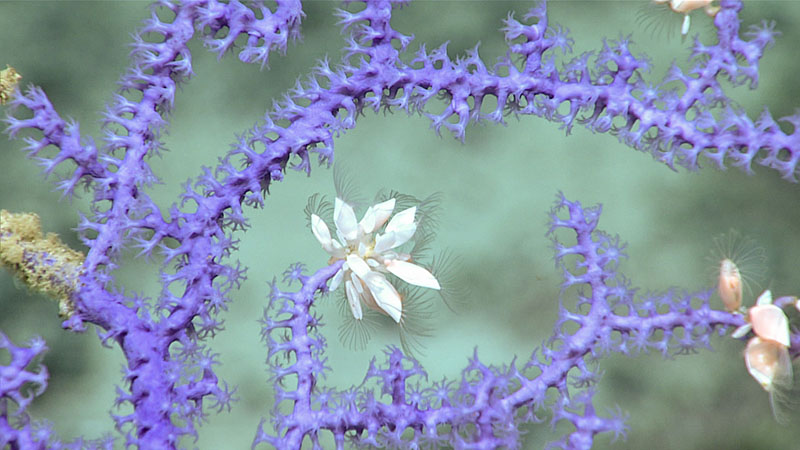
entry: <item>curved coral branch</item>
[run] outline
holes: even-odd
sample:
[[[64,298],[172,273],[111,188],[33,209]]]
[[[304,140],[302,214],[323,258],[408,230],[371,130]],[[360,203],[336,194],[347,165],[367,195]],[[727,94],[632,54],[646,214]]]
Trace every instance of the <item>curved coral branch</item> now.
[[[590,65],[591,54],[584,54],[557,67],[555,52],[571,50],[571,40],[563,29],[549,27],[545,2],[530,11],[523,20],[535,22],[529,26],[509,16],[504,29],[510,52],[491,69],[478,56],[477,48],[455,62],[448,57],[446,44],[428,53],[423,45],[409,64],[400,59],[412,40],[390,27],[391,12],[398,2],[378,0],[365,2],[365,8],[357,13],[339,12],[344,29],[351,29],[344,62],[337,68],[323,62],[305,86],[299,85],[278,104],[265,125],[254,128],[248,141],[273,146],[287,140],[302,160],[298,167],[309,172],[308,149],[318,152],[321,158],[332,158],[333,134],[352,127],[366,105],[374,109],[398,107],[408,112],[424,112],[437,132],[444,127],[463,140],[467,124],[484,119],[501,123],[506,115],[537,115],[559,123],[569,132],[576,119],[595,132],[610,132],[631,147],[648,151],[669,166],[679,165],[696,170],[702,154],[724,169],[727,162],[748,172],[753,162],[773,168],[789,181],[796,181],[800,156],[800,115],[781,119],[793,125],[792,134],[784,133],[766,110],[755,122],[729,101],[718,79],[724,77],[735,84],[757,85],[759,60],[776,35],[771,23],[749,29],[746,40],[739,37],[739,1],[725,1],[715,19],[720,42],[709,47],[696,40],[692,50],[693,68],[686,74],[675,65],[663,80],[654,84],[644,78],[651,65],[646,56],[633,56],[628,38],[604,44]],[[428,101],[443,95],[449,102],[440,114],[425,113]],[[497,98],[497,107],[489,114],[480,113],[482,104],[489,95]],[[280,119],[292,122],[285,130],[274,123]],[[274,132],[280,137],[274,141],[263,137]],[[570,105],[566,114],[558,111],[564,103]],[[298,107],[301,102],[311,102],[306,108]],[[247,153],[241,146],[236,152]]]
[[[46,389],[49,376],[46,368],[42,366],[38,371],[31,370],[27,367],[48,350],[44,342],[39,338],[33,339],[28,347],[17,347],[8,339],[6,335],[0,332],[0,350],[4,350],[9,353],[10,358],[8,365],[0,365],[0,445],[4,448],[38,448],[47,437],[37,433],[26,410],[35,397],[41,395]]]
[[[274,435],[265,432],[262,424],[253,445],[264,442],[283,448],[300,448],[306,435],[318,447],[320,430],[328,430],[339,444],[349,441],[356,446],[397,448],[436,446],[446,442],[461,449],[519,448],[519,425],[523,422],[544,421],[543,409],[550,409],[552,422],[569,421],[575,430],[552,444],[567,449],[589,449],[596,435],[607,432],[623,437],[626,429],[621,412],[605,418],[596,412],[593,404],[594,386],[602,377],[596,366],[599,359],[613,352],[628,355],[656,349],[666,357],[694,352],[699,348],[709,348],[711,335],[745,324],[741,315],[710,308],[710,291],[695,293],[670,292],[635,297],[635,291],[617,270],[625,244],[597,229],[601,207],[586,208],[561,196],[551,214],[550,235],[560,228],[575,232],[575,243],[567,246],[553,238],[556,259],[563,270],[563,287],[585,288],[574,308],[562,305],[554,332],[546,345],[534,351],[530,360],[520,367],[515,362],[503,367],[489,367],[480,362],[476,350],[458,383],[445,380],[426,387],[420,380],[428,378],[418,363],[394,347],[386,351],[387,363],[381,368],[373,361],[361,386],[340,393],[320,385],[327,367],[324,355],[325,341],[319,333],[321,323],[310,310],[316,292],[325,292],[324,283],[335,274],[342,262],[320,270],[311,277],[299,276],[303,288],[294,293],[282,292],[273,284],[270,307],[265,311],[263,333],[269,348],[268,357],[277,394],[273,415]],[[565,331],[567,321],[578,325],[576,331]],[[547,400],[547,390],[556,390],[555,400]]]

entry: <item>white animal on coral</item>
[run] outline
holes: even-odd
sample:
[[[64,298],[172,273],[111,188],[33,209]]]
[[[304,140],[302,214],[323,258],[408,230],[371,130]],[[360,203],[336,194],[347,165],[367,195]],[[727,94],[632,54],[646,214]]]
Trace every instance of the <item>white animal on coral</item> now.
[[[361,303],[389,316],[397,323],[401,321],[403,308],[401,295],[384,274],[389,273],[410,284],[438,290],[440,286],[434,275],[426,269],[411,262],[410,255],[393,250],[411,239],[418,228],[415,219],[416,207],[409,208],[396,214],[389,220],[395,206],[395,198],[368,207],[361,221],[357,221],[353,207],[337,197],[334,206],[334,219],[338,240],[333,239],[325,222],[314,213],[311,217],[312,232],[325,251],[331,255],[331,261],[344,260],[344,265],[333,277],[329,288],[332,292],[344,282],[346,296],[353,316],[359,320],[363,317]],[[377,232],[389,219],[382,233]]]

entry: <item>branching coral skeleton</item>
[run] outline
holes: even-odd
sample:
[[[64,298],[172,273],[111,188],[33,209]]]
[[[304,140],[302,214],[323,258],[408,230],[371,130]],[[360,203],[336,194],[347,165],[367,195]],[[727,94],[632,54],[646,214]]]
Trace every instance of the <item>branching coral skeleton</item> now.
[[[222,314],[246,272],[233,258],[238,234],[249,231],[248,207],[265,207],[270,184],[283,180],[288,167],[311,175],[313,157],[326,166],[333,162],[335,138],[358,125],[359,117],[370,110],[426,115],[436,133],[444,129],[464,141],[468,125],[480,121],[503,123],[507,117],[539,116],[569,131],[576,122],[595,132],[610,133],[632,148],[648,152],[670,168],[698,169],[701,157],[721,168],[732,166],[751,174],[754,163],[792,183],[800,173],[800,114],[782,119],[792,128],[784,131],[766,109],[754,121],[728,97],[726,84],[757,86],[760,59],[778,34],[767,21],[740,34],[740,1],[725,0],[711,10],[708,2],[669,2],[672,9],[683,14],[701,4],[714,19],[717,40],[711,44],[693,40],[687,71],[674,64],[664,79],[648,83],[649,58],[632,54],[630,38],[603,42],[592,63],[587,54],[567,61],[558,55],[571,53],[572,40],[563,28],[549,25],[546,2],[538,4],[519,20],[510,13],[503,26],[508,52],[494,65],[483,62],[476,49],[453,61],[444,46],[428,51],[424,45],[410,56],[412,37],[392,28],[392,12],[406,1],[369,0],[337,13],[346,38],[341,63],[322,62],[259,122],[240,136],[232,149],[213,170],[205,168],[171,208],[161,209],[147,192],[157,180],[148,159],[159,151],[176,99],[177,88],[193,76],[190,42],[199,38],[220,57],[235,49],[240,60],[265,66],[272,51],[286,52],[289,41],[299,36],[303,9],[296,0],[280,0],[275,5],[199,0],[154,4],[170,14],[153,14],[134,37],[132,62],[104,116],[102,146],[82,135],[78,124],[64,120],[41,88],[31,85],[23,95],[12,94],[17,77],[5,71],[0,93],[10,106],[6,131],[13,138],[30,129],[42,136],[25,138],[25,151],[42,165],[46,176],[67,161],[70,173],[55,185],[67,197],[82,185],[92,194],[90,210],[75,221],[86,252],[52,273],[53,260],[26,253],[15,260],[34,275],[51,274],[46,284],[64,287],[65,328],[79,332],[94,324],[103,342],[118,347],[126,359],[116,404],[129,406],[129,412],[111,415],[126,447],[174,449],[196,435],[209,410],[230,409],[235,390],[217,376],[217,356],[207,345],[222,329]],[[627,429],[624,412],[597,412],[594,395],[602,373],[598,361],[613,352],[631,356],[651,350],[668,357],[710,347],[713,336],[749,323],[756,335],[745,348],[748,370],[773,395],[787,373],[786,361],[800,354],[800,337],[765,299],[746,316],[739,312],[743,297],[739,267],[722,265],[726,286],[718,289],[726,310],[711,308],[712,289],[640,294],[619,270],[626,244],[598,229],[601,207],[586,207],[559,194],[549,218],[549,233],[562,276],[561,289],[577,288],[577,304],[562,298],[551,338],[526,359],[492,367],[481,362],[477,349],[458,380],[427,384],[424,368],[398,348],[387,348],[385,363],[372,362],[362,384],[339,392],[323,385],[329,367],[317,301],[340,285],[344,286],[348,314],[357,321],[373,307],[403,326],[409,299],[387,277],[394,276],[418,288],[453,297],[436,262],[424,267],[413,254],[431,243],[418,206],[398,206],[406,197],[392,194],[376,200],[358,222],[352,204],[338,193],[334,206],[326,209],[320,197],[311,197],[306,209],[312,233],[333,260],[308,275],[302,262],[289,267],[284,279],[300,283],[296,291],[284,290],[275,280],[261,324],[277,401],[270,417],[259,425],[252,444],[301,449],[305,441],[320,449],[321,436],[331,436],[337,447],[388,447],[519,448],[524,424],[549,419],[553,425],[568,425],[552,446],[588,450],[601,432],[624,438]],[[40,340],[19,348],[0,333],[0,347],[12,356],[0,369],[0,446],[13,448],[56,447],[57,437],[29,416],[28,404],[47,387],[47,371],[26,368],[46,347]],[[161,295],[153,302],[124,292],[114,275],[126,246],[146,257],[161,253]],[[443,97],[445,109],[435,114],[428,101]],[[337,239],[332,234],[322,210],[331,210]],[[111,448],[116,442],[110,436],[90,445]],[[414,236],[416,240],[409,254],[396,250]],[[3,228],[3,239],[17,239],[18,230]],[[486,113],[484,99],[495,98],[497,106]],[[54,156],[42,150],[55,145]]]

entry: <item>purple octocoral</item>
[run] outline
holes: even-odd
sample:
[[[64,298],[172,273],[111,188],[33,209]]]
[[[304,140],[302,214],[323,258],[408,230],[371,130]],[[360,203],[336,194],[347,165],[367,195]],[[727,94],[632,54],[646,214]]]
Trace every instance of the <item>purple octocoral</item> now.
[[[160,2],[133,41],[132,63],[104,116],[101,147],[81,135],[78,123],[63,119],[42,89],[33,86],[13,100],[6,131],[13,137],[25,134],[27,155],[38,160],[46,173],[63,175],[56,188],[69,198],[80,185],[92,192],[91,206],[76,226],[87,252],[65,327],[79,332],[94,323],[103,342],[118,345],[126,361],[116,402],[130,410],[113,416],[127,446],[166,448],[182,445],[181,437],[195,437],[209,410],[229,409],[234,392],[218,376],[219,357],[207,343],[223,330],[221,314],[245,278],[242,266],[232,258],[253,214],[246,206],[262,208],[273,183],[284,179],[287,166],[311,175],[313,153],[321,163],[332,163],[336,137],[357,126],[366,112],[398,109],[427,116],[437,134],[443,127],[464,141],[468,125],[481,121],[503,123],[507,116],[542,116],[570,132],[576,122],[597,133],[610,133],[630,147],[649,152],[668,165],[697,169],[703,156],[722,168],[729,164],[751,173],[753,163],[773,169],[787,181],[796,181],[800,156],[800,115],[784,119],[792,128],[784,131],[766,110],[754,122],[728,95],[722,83],[757,85],[759,60],[777,35],[767,22],[739,36],[739,1],[723,1],[715,20],[718,42],[710,46],[694,40],[688,70],[674,65],[656,85],[644,79],[652,63],[646,56],[633,56],[629,37],[604,42],[596,54],[560,61],[575,45],[564,28],[550,25],[546,3],[539,4],[519,21],[509,14],[505,22],[506,55],[488,66],[474,48],[462,58],[450,58],[445,44],[429,52],[422,44],[413,56],[407,56],[413,39],[392,27],[393,13],[406,2],[375,1],[353,2],[337,14],[347,35],[342,63],[321,62],[304,82],[298,82],[259,123],[240,135],[232,150],[213,168],[204,168],[194,183],[187,182],[177,204],[165,209],[148,194],[159,179],[149,157],[159,154],[176,100],[176,88],[188,82],[195,71],[190,44],[197,34],[217,56],[236,49],[240,60],[265,65],[272,51],[285,51],[290,40],[298,36],[303,11],[299,2],[281,1],[271,8],[248,3],[204,0],[180,3]],[[253,442],[298,449],[306,437],[317,447],[322,429],[339,445],[396,447],[449,445],[458,448],[519,447],[526,423],[546,420],[568,428],[554,445],[566,448],[590,448],[597,433],[625,434],[624,414],[595,412],[595,384],[601,379],[597,361],[615,352],[630,355],[652,349],[669,356],[709,346],[712,335],[743,324],[743,317],[709,307],[710,290],[638,295],[617,269],[624,247],[618,239],[597,230],[600,208],[586,208],[560,195],[550,219],[550,233],[563,277],[561,303],[553,334],[527,361],[494,366],[480,362],[476,351],[459,380],[428,384],[423,366],[394,347],[386,350],[386,364],[372,363],[361,386],[340,390],[322,385],[329,365],[321,315],[314,310],[342,261],[306,274],[302,263],[291,266],[284,277],[300,283],[299,291],[285,291],[274,282],[262,323],[276,400],[268,428],[263,421]],[[157,301],[124,291],[116,276],[131,248],[139,257],[156,258],[163,264]],[[2,421],[14,412],[23,418],[14,423],[13,446],[48,439],[53,447],[57,441],[48,428],[32,429],[25,413],[28,399],[15,388],[3,393]],[[31,374],[13,356],[27,353],[8,343],[12,364],[3,367],[4,382]],[[111,438],[93,443],[78,441],[73,446],[110,446]],[[796,332],[791,354],[798,353]],[[568,299],[577,290],[577,305]],[[471,177],[480,185],[484,174]]]

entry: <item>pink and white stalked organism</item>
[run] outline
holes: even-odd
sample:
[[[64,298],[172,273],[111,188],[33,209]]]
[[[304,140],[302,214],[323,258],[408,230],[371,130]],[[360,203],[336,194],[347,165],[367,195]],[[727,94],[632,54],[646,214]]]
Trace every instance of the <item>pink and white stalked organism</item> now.
[[[754,240],[746,237],[733,229],[724,234],[717,236],[713,239],[714,245],[710,258],[718,269],[718,276],[717,288],[718,294],[726,310],[730,312],[744,312],[741,309],[743,294],[749,291],[751,285],[756,284],[757,279],[763,274],[766,260],[764,250],[756,244]]]
[[[779,423],[788,423],[788,413],[794,408],[798,401],[794,394],[795,388],[791,356],[789,352],[790,340],[789,320],[783,310],[773,302],[771,291],[766,289],[758,298],[755,305],[747,310],[748,323],[736,329],[732,335],[736,339],[746,335],[752,330],[755,335],[749,340],[744,353],[745,364],[749,373],[769,394],[773,413]]]
[[[672,12],[685,15],[681,26],[681,34],[684,38],[688,33],[691,23],[690,13],[703,7],[704,12],[710,17],[714,17],[721,8],[713,5],[713,0],[653,0],[653,3],[660,4],[667,4]]]
[[[727,257],[720,262],[718,289],[718,293],[726,309],[731,312],[737,311],[740,307],[742,302],[742,283],[741,274],[736,264]]]

